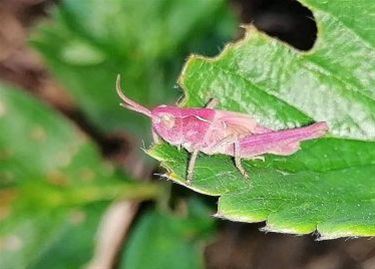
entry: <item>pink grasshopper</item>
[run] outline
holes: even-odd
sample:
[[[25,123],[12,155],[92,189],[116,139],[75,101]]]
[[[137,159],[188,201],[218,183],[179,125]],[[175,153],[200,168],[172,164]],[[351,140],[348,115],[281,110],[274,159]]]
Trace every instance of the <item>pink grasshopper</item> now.
[[[218,104],[217,100],[213,99],[207,104],[205,108],[182,108],[174,106],[161,105],[151,110],[146,108],[125,96],[121,88],[120,76],[118,76],[116,85],[117,93],[124,103],[120,105],[126,108],[143,114],[151,118],[154,140],[157,141],[159,136],[168,143],[183,148],[192,153],[188,164],[187,175],[187,184],[191,184],[196,160],[200,151],[208,155],[217,154],[223,154],[233,156],[235,161],[235,165],[246,178],[247,174],[241,163],[241,159],[255,159],[259,158],[264,160],[263,155],[268,153],[272,154],[285,156],[293,154],[300,149],[300,142],[307,140],[318,138],[326,134],[328,127],[326,122],[318,122],[308,126],[299,128],[275,131],[262,126],[257,123],[255,119],[245,114],[244,114],[213,109]]]

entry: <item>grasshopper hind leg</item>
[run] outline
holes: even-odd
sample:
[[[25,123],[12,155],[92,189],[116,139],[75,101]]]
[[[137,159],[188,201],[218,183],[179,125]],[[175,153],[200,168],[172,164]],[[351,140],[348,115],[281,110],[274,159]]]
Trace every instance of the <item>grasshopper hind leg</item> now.
[[[249,178],[249,176],[248,174],[242,165],[240,151],[239,143],[237,140],[234,144],[234,155],[235,165],[237,168],[245,178]]]

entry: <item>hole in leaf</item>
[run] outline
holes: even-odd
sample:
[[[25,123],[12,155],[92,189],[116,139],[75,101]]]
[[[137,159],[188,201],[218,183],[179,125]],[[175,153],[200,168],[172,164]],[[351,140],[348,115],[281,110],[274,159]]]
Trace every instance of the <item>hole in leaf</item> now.
[[[293,0],[232,0],[235,5],[240,7],[241,13],[242,21],[246,23],[252,23],[260,30],[289,44],[298,49],[307,51],[312,48],[315,42],[317,34],[317,27],[312,11],[297,1]]]

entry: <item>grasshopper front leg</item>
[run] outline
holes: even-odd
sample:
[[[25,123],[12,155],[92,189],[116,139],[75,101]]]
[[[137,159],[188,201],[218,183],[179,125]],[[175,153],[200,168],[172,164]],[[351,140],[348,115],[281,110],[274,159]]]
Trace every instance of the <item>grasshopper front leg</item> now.
[[[193,176],[196,160],[198,156],[199,152],[197,149],[193,151],[190,157],[189,163],[188,164],[187,175],[187,179],[186,183],[189,185],[191,185],[192,184]],[[219,104],[219,100],[215,98],[213,98],[209,100],[209,101],[205,106],[205,108],[209,108],[213,109],[214,108]]]
[[[152,129],[152,135],[153,143],[156,144],[160,144],[162,141],[158,134],[156,133],[154,129]]]
[[[190,157],[189,164],[188,162],[187,177],[187,182],[186,180],[187,185],[191,185],[192,183],[193,176],[196,160],[198,156],[199,152],[199,150],[197,149],[193,151]]]

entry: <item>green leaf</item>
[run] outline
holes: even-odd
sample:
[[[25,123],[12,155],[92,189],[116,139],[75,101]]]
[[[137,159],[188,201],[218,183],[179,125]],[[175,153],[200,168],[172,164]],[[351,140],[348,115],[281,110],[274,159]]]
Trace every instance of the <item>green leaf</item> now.
[[[42,211],[36,208],[31,212],[25,212],[19,215],[19,218],[13,220],[11,229],[7,230],[5,234],[1,234],[1,245],[0,264],[2,269],[35,268],[78,268],[88,263],[92,257],[98,225],[102,215],[106,207],[106,203],[98,204],[93,204],[69,210],[62,209],[51,211]]]
[[[302,143],[302,149],[292,156],[282,156],[266,155],[266,161],[244,161],[244,166],[249,172],[251,179],[245,181],[228,156],[200,156],[197,162],[192,189],[210,195],[220,196],[217,216],[237,221],[252,222],[266,221],[265,231],[302,234],[318,231],[322,240],[346,236],[375,236],[375,131],[374,28],[362,27],[375,22],[370,10],[374,8],[365,1],[321,1],[305,0],[305,4],[312,10],[318,25],[318,34],[315,46],[308,52],[299,51],[258,31],[251,26],[247,27],[245,38],[236,43],[228,45],[220,55],[214,58],[195,56],[190,57],[180,77],[180,85],[184,88],[186,96],[183,105],[201,108],[212,96],[220,100],[219,109],[242,112],[252,115],[263,125],[276,130],[307,125],[315,121],[327,121],[331,131],[326,138]],[[185,184],[187,153],[166,145],[157,145],[149,151],[150,155],[159,160],[169,171],[166,176],[181,184]]]
[[[0,85],[0,243],[0,268],[52,268],[65,268],[69,266],[78,268],[89,261],[94,243],[96,228],[105,207],[112,200],[120,197],[139,198],[154,198],[159,192],[158,186],[152,184],[148,185],[122,180],[119,174],[108,164],[104,163],[95,147],[78,129],[56,112],[18,90]]]
[[[88,0],[84,1],[64,0],[53,13],[54,22],[41,25],[34,35],[31,41],[35,48],[40,52],[55,75],[72,95],[74,100],[94,124],[103,131],[111,132],[125,129],[137,135],[149,136],[149,121],[142,116],[119,107],[120,100],[115,92],[115,79],[118,72],[123,75],[124,88],[129,96],[147,106],[171,102],[177,98],[177,91],[173,89],[180,67],[190,51],[209,53],[216,53],[218,47],[231,37],[235,31],[235,19],[223,0],[200,0],[196,1],[174,0],[126,0]]]
[[[189,213],[185,216],[181,216],[150,210],[144,214],[138,222],[131,234],[124,251],[120,268],[133,268],[131,269],[141,268],[166,269],[171,268],[203,268],[203,250],[204,242],[213,235],[214,227],[214,220],[207,218],[209,210],[197,200],[190,200],[188,207]]]

